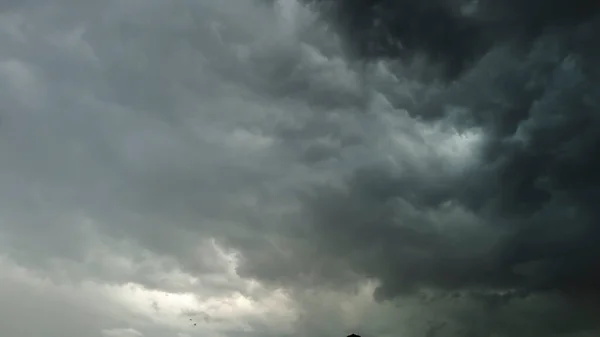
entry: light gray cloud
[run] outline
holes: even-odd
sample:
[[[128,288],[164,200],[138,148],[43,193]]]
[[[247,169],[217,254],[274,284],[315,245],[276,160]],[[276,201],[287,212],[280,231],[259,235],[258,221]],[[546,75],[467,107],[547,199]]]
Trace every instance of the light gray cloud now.
[[[1,330],[10,335],[37,336],[101,336],[109,334],[177,335],[233,335],[253,331],[260,336],[290,334],[297,306],[284,294],[238,276],[230,248],[255,247],[276,241],[282,217],[298,208],[293,201],[296,189],[306,182],[322,181],[335,174],[330,163],[317,171],[303,164],[312,148],[333,149],[341,146],[337,138],[327,142],[328,128],[338,123],[312,109],[312,105],[344,105],[337,95],[358,96],[356,76],[339,55],[334,61],[322,56],[309,44],[299,42],[293,30],[282,31],[286,24],[272,9],[253,3],[232,6],[215,1],[164,2],[154,1],[117,1],[104,3],[57,1],[53,3],[30,1],[3,8],[0,40],[3,45],[0,64],[3,109],[0,133],[0,184],[3,252],[11,268],[3,268],[8,275],[22,271],[35,274],[30,282],[2,282],[2,291],[11,299],[2,302],[7,322]],[[347,118],[338,112],[349,128],[337,131],[349,139],[365,139],[358,115]],[[279,67],[283,72],[295,72],[296,80],[282,94],[274,84],[287,76],[272,69]],[[185,312],[203,313],[208,319],[194,317],[195,328],[185,318]],[[322,128],[316,145],[307,124]],[[235,247],[223,248],[222,242],[236,243]],[[50,306],[63,308],[44,315]],[[309,98],[328,89],[330,94]],[[20,303],[16,293],[27,293]]]

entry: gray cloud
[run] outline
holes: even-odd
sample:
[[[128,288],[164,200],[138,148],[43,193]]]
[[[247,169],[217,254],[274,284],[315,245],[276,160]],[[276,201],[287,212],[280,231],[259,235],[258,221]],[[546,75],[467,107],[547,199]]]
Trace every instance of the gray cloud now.
[[[535,23],[522,18],[525,28],[536,30],[554,25],[555,31],[543,33],[518,53],[510,44],[492,46],[454,82],[414,105],[407,105],[412,116],[430,121],[446,121],[461,130],[482,129],[484,134],[477,160],[456,176],[442,170],[443,164],[441,157],[417,158],[434,170],[405,168],[393,170],[377,165],[364,164],[347,177],[342,188],[317,187],[304,201],[303,233],[312,246],[304,262],[318,255],[321,261],[331,259],[324,268],[321,262],[306,270],[307,262],[293,267],[272,257],[246,268],[248,273],[279,281],[286,274],[286,282],[293,282],[306,276],[321,284],[346,274],[347,269],[381,280],[382,285],[374,294],[383,300],[430,288],[470,293],[491,303],[516,301],[514,297],[555,293],[568,299],[560,305],[582,309],[574,320],[566,319],[565,312],[555,313],[560,326],[535,334],[566,333],[571,330],[589,329],[596,306],[584,303],[596,297],[597,261],[597,213],[591,200],[595,200],[596,162],[593,151],[599,141],[595,135],[598,79],[595,47],[590,34],[598,22],[586,14],[558,11],[559,4],[551,4],[548,15]],[[533,322],[529,332],[514,331],[510,334],[534,333],[536,326]],[[448,215],[449,210],[462,215],[456,219]],[[474,222],[469,232],[460,227]],[[277,264],[282,264],[280,274],[273,271]],[[416,15],[416,19],[426,22],[428,17]],[[523,18],[533,15],[523,9]],[[409,166],[417,162],[405,158]],[[482,329],[495,329],[486,324]],[[588,21],[576,19],[584,16]]]
[[[63,336],[208,335],[339,336],[357,331],[365,336],[580,336],[597,332],[597,232],[595,148],[597,144],[598,50],[594,43],[597,18],[568,10],[559,0],[546,4],[547,15],[533,14],[534,3],[482,1],[477,9],[466,14],[456,2],[435,2],[427,6],[407,1],[362,9],[348,22],[294,1],[229,3],[215,0],[179,1],[78,1],[0,1],[0,99],[3,103],[0,130],[0,252],[14,265],[5,274],[27,283],[0,281],[1,309],[11,321],[0,325],[7,334]],[[25,325],[18,313],[40,311],[25,304],[39,301],[76,309]],[[381,45],[357,54],[348,49],[350,38],[361,43],[363,34]],[[387,31],[406,48],[401,53],[389,50]],[[355,12],[359,2],[345,1],[339,13]],[[368,22],[381,14],[380,30],[370,30]],[[200,328],[193,330],[185,325],[193,312]],[[13,295],[16,288],[32,297],[20,300]],[[593,13],[582,0],[576,4]]]
[[[407,61],[417,57],[425,56],[434,64],[441,66],[441,76],[454,79],[471,66],[483,55],[499,44],[510,42],[514,47],[527,49],[535,39],[548,30],[560,30],[580,23],[593,17],[599,8],[596,2],[587,0],[567,1],[563,0],[541,1],[455,0],[441,0],[422,2],[407,0],[396,1],[380,0],[354,0],[346,1],[324,0],[306,1],[324,9],[327,14],[342,30],[348,38],[348,47],[359,58],[401,58]]]

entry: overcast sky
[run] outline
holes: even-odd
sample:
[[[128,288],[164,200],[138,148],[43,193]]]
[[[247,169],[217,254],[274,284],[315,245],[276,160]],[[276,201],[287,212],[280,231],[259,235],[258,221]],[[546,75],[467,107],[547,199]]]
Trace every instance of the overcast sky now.
[[[8,337],[342,337],[354,332],[369,337],[584,337],[600,335],[600,213],[595,203],[600,197],[600,113],[599,19],[586,1],[548,1],[542,12],[537,1],[433,1],[426,7],[419,1],[379,1],[379,9],[349,0],[339,7],[305,6],[294,0],[0,0],[0,335]]]

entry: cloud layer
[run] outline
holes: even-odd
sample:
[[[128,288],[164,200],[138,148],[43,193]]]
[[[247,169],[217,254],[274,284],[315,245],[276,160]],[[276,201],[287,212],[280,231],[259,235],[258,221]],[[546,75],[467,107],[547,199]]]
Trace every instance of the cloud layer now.
[[[600,24],[592,2],[545,1],[542,12],[537,1],[428,2],[405,1],[337,2],[177,0],[111,1],[0,1],[0,99],[3,103],[0,128],[0,233],[1,251],[0,308],[7,320],[0,327],[7,335],[90,336],[341,336],[355,331],[366,336],[585,336],[597,333],[599,267],[597,198],[599,161],[594,154],[598,144],[600,82],[596,36]]]

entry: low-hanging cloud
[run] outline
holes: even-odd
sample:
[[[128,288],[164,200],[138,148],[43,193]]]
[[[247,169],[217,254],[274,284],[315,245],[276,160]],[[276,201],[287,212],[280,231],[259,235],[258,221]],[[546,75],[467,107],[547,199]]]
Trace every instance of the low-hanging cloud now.
[[[454,22],[476,20],[486,29],[496,25],[505,30],[480,42],[474,37],[464,37],[469,49],[446,51],[439,38],[456,48],[461,46],[447,29],[442,35],[420,36],[423,30],[402,29],[407,21],[396,17],[385,32],[366,28],[354,21],[342,22],[352,40],[374,42],[367,33],[383,39],[416,41],[406,51],[440,55],[442,62],[452,62],[457,55],[462,65],[454,70],[454,81],[428,90],[434,91],[418,102],[395,103],[395,116],[402,116],[404,108],[411,117],[463,131],[479,129],[482,138],[471,160],[460,172],[448,171],[444,156],[424,150],[417,159],[406,152],[410,145],[400,144],[394,164],[362,162],[346,176],[341,186],[318,186],[302,198],[303,214],[299,231],[311,245],[302,261],[319,258],[320,262],[308,271],[306,262],[291,270],[289,263],[272,258],[245,267],[250,273],[276,280],[287,275],[287,282],[321,276],[320,284],[347,275],[349,270],[378,279],[382,283],[374,295],[383,300],[429,289],[451,294],[471,294],[492,304],[518,302],[520,298],[557,295],[567,308],[580,307],[593,318],[598,280],[598,215],[595,205],[598,162],[593,153],[600,140],[597,136],[598,55],[592,32],[599,27],[592,2],[569,3],[557,1],[547,4],[481,3],[481,18],[454,18]],[[384,15],[409,15],[422,25],[434,24],[432,15],[441,11],[458,16],[443,4],[418,5],[409,1],[392,3],[377,3],[383,14],[379,14],[366,2],[341,2],[337,8],[341,19],[385,20]],[[567,309],[561,315],[561,334],[570,329],[590,329],[582,321],[586,314],[580,313],[568,324]],[[384,51],[357,55],[371,60],[401,57]],[[497,8],[500,16],[494,19],[484,16],[492,8]],[[280,274],[272,271],[277,263],[282,264]],[[373,148],[382,158],[389,154]],[[502,8],[511,16],[503,17]]]
[[[240,1],[235,4],[217,0],[139,1],[40,1],[4,2],[0,8],[0,98],[3,103],[0,130],[0,241],[8,258],[59,283],[91,284],[102,289],[132,282],[152,293],[145,312],[157,315],[180,302],[157,302],[161,291],[176,293],[184,304],[190,292],[203,301],[199,308],[181,308],[186,324],[189,312],[202,312],[216,334],[297,335],[340,336],[352,328],[366,336],[412,335],[441,336],[578,336],[597,331],[599,269],[597,192],[599,79],[597,32],[600,23],[592,2],[545,1],[541,12],[537,1],[435,1],[431,2],[401,1]],[[95,334],[152,334],[152,325],[140,324],[129,328],[107,318],[94,326]],[[157,331],[174,331],[170,318],[153,318]]]

